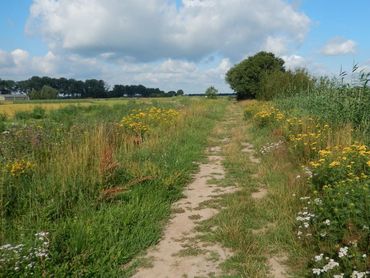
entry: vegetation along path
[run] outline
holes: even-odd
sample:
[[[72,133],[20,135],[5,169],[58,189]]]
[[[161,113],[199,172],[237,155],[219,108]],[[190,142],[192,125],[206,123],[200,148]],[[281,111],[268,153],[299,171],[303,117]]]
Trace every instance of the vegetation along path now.
[[[154,248],[150,249],[142,260],[146,262],[145,267],[141,267],[133,277],[139,278],[144,277],[286,277],[286,268],[284,264],[286,257],[282,247],[277,244],[274,250],[269,250],[266,238],[276,227],[275,223],[268,220],[263,214],[269,214],[265,206],[270,194],[268,187],[259,182],[261,175],[258,169],[265,167],[256,154],[253,144],[247,141],[247,128],[242,115],[244,104],[230,104],[224,120],[217,125],[210,140],[207,150],[207,159],[199,166],[199,171],[184,192],[184,198],[173,205],[173,217],[164,232],[162,239]],[[256,213],[257,206],[261,206],[260,214]]]
[[[220,264],[230,258],[232,253],[229,249],[218,244],[211,243],[202,238],[206,234],[200,228],[202,222],[211,218],[219,212],[218,208],[212,207],[212,204],[226,194],[234,192],[239,189],[233,185],[223,186],[220,182],[225,178],[225,171],[222,163],[224,158],[221,153],[224,145],[229,139],[224,137],[223,140],[212,139],[217,145],[207,148],[207,159],[199,167],[199,172],[194,176],[194,180],[188,185],[184,192],[184,198],[175,203],[173,207],[173,216],[164,232],[163,238],[156,247],[148,251],[146,258],[150,262],[149,267],[140,269],[133,277],[205,277],[217,275],[218,276],[222,274],[222,270]]]

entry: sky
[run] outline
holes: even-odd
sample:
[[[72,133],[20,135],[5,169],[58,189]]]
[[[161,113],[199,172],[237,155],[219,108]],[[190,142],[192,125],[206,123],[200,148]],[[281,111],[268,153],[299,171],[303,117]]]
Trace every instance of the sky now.
[[[0,0],[0,79],[24,80],[34,75],[83,79],[95,78],[104,80],[109,84],[139,84],[168,91],[182,89],[187,93],[200,93],[210,86],[214,86],[221,92],[232,92],[224,80],[225,74],[233,65],[262,50],[271,52],[285,60],[286,67],[290,69],[305,67],[313,75],[338,75],[340,69],[350,72],[354,63],[358,64],[361,70],[370,71],[370,37],[368,29],[370,6],[370,0],[346,1],[342,0],[188,0]]]

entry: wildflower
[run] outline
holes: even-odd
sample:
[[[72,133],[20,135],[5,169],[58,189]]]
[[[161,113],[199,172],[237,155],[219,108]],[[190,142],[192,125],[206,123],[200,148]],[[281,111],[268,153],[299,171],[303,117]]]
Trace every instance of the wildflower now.
[[[341,258],[347,256],[348,252],[348,247],[342,247],[344,248],[340,248],[338,255],[340,259]]]
[[[368,273],[364,272],[353,271],[351,277],[352,278],[365,278],[367,274]]]
[[[321,274],[322,270],[318,268],[313,268],[312,271],[314,275],[318,275],[319,276]]]
[[[330,226],[331,223],[329,219],[327,219],[324,221],[324,225],[325,224],[328,226]]]
[[[343,278],[344,277],[344,273],[339,274],[335,275],[334,274],[333,278]]]
[[[370,159],[368,162],[367,160],[367,164],[370,168]]]
[[[330,259],[329,263],[328,263],[323,267],[323,271],[326,272],[330,270],[334,269],[334,268],[339,266],[339,263],[335,262],[333,259]]]
[[[323,259],[323,255],[325,254],[321,253],[320,255],[314,257],[315,262],[319,262],[320,261]]]
[[[342,164],[338,161],[334,161],[330,163],[329,166],[329,167],[333,168]]]
[[[321,164],[316,162],[310,162],[310,165],[314,168],[316,168],[320,167]]]

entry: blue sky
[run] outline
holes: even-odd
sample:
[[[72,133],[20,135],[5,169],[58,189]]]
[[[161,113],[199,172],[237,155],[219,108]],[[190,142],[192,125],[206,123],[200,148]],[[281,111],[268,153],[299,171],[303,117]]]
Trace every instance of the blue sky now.
[[[97,0],[87,7],[82,0],[1,0],[0,5],[0,78],[21,80],[35,75],[64,76],[80,79],[89,78],[102,78],[109,83],[142,84],[169,90],[182,88],[190,92],[198,92],[212,84],[224,91],[229,90],[223,79],[224,74],[231,66],[244,58],[261,50],[271,51],[286,60],[287,68],[306,67],[314,74],[336,74],[341,67],[349,71],[355,61],[366,69],[370,69],[370,37],[367,30],[369,21],[370,1],[318,0],[287,1],[281,0],[231,0],[226,2],[219,0],[119,0]]]

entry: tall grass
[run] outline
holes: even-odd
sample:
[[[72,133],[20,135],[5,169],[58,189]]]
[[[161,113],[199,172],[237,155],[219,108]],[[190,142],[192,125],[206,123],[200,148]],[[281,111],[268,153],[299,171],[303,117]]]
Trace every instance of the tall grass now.
[[[289,111],[298,116],[307,115],[314,116],[340,129],[345,126],[351,125],[355,130],[355,135],[368,143],[370,142],[370,88],[367,86],[368,82],[368,75],[353,77],[350,84],[344,84],[344,81],[330,80],[323,78],[317,81],[316,85],[312,87],[309,91],[300,91],[296,94],[289,97],[278,97],[274,99],[274,103],[281,109],[285,111]]]
[[[35,244],[34,234],[44,230],[48,232],[48,258],[42,257],[35,258],[35,266],[27,269],[21,262],[18,270],[9,267],[14,261],[10,261],[6,269],[2,268],[2,272],[9,276],[18,274],[26,275],[32,272],[37,276],[110,277],[126,277],[136,265],[124,266],[138,253],[159,240],[164,221],[169,217],[171,203],[181,196],[182,186],[187,183],[196,167],[194,162],[202,157],[202,151],[207,141],[207,136],[215,122],[222,116],[226,102],[221,100],[212,103],[195,100],[185,104],[179,102],[165,103],[157,102],[153,104],[162,108],[171,107],[180,111],[180,115],[173,126],[159,126],[141,141],[137,141],[137,136],[119,127],[120,119],[134,110],[153,105],[133,102],[124,105],[89,107],[70,107],[47,113],[46,118],[37,120],[30,119],[19,122],[6,133],[1,135],[0,142],[2,164],[1,179],[1,203],[2,215],[1,244],[9,243],[15,245],[22,242],[27,248]],[[16,170],[14,163],[20,167],[25,167],[23,174],[12,176],[6,165],[10,164]]]

